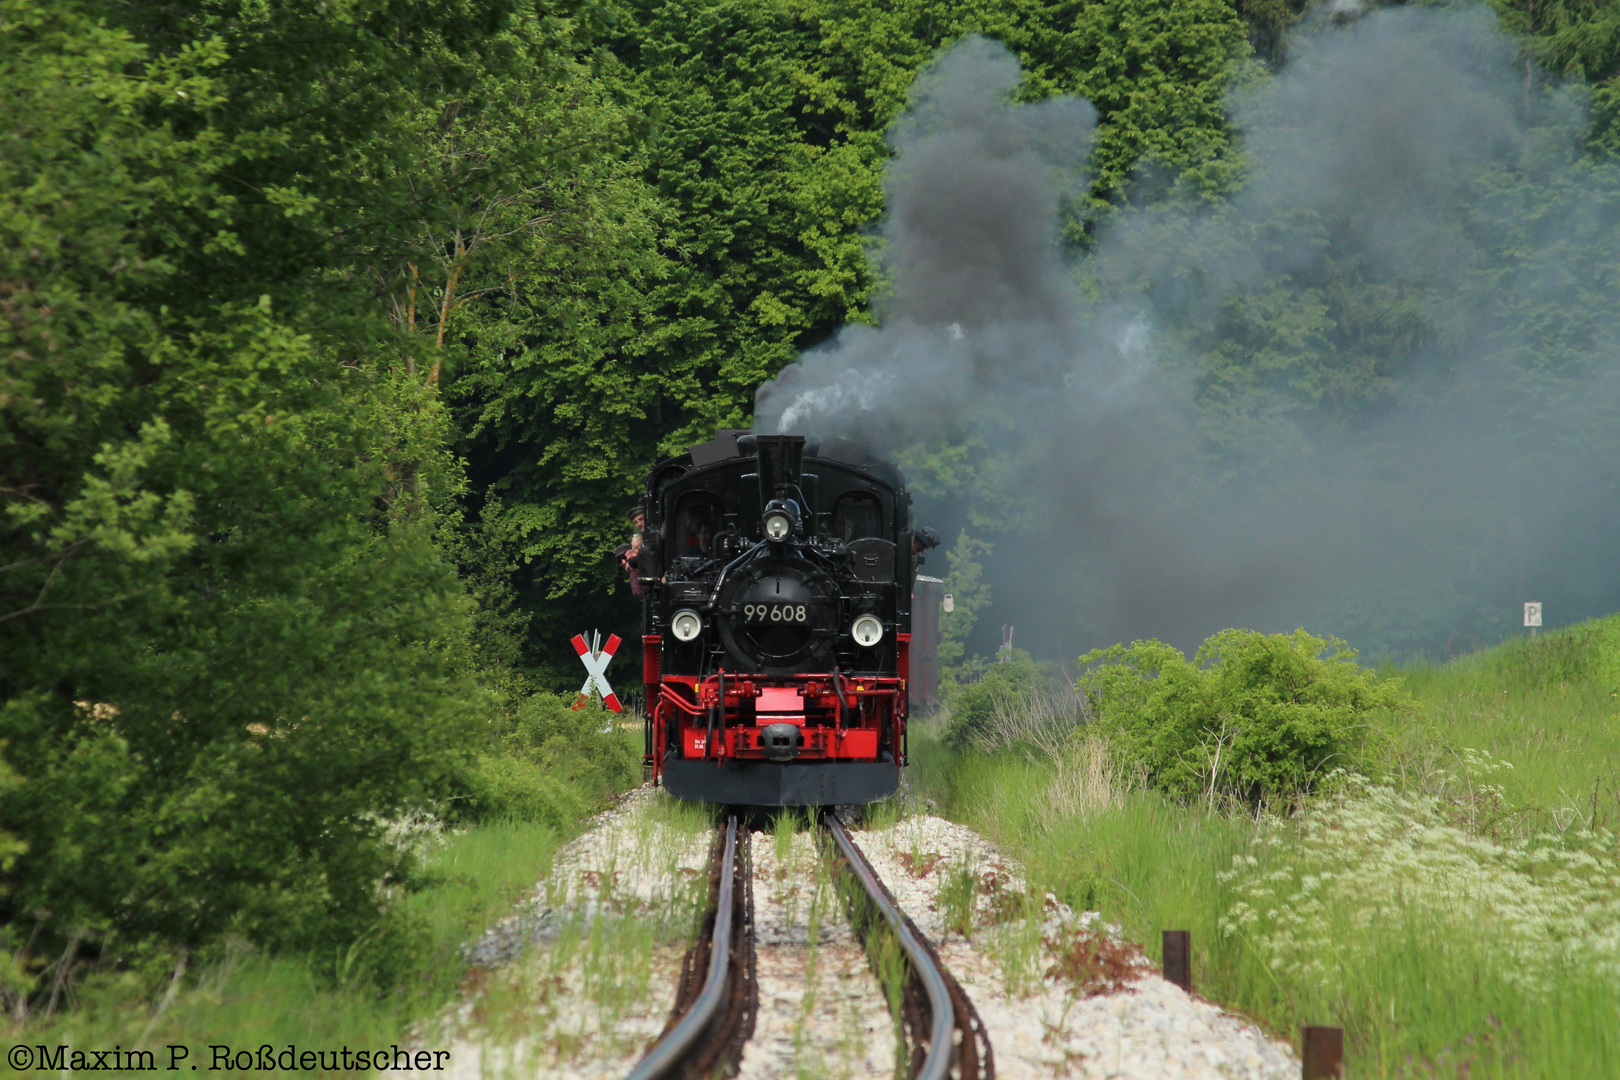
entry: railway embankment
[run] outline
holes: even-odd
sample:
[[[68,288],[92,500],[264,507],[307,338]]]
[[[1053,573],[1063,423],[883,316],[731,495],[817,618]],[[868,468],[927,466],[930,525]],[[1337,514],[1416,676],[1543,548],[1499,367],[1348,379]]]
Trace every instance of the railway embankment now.
[[[916,814],[858,834],[869,858],[975,1003],[994,1046],[997,1080],[1036,1080],[1055,1076],[1273,1080],[1294,1080],[1301,1068],[1291,1049],[1252,1024],[1166,981],[1141,949],[1093,911],[1077,911],[1047,891],[1033,891],[1021,863],[966,826],[929,814]]]
[[[1244,1021],[1161,980],[1145,954],[1092,912],[1076,911],[1049,894],[1031,895],[1022,865],[968,828],[929,814],[903,814],[891,806],[879,809],[851,835],[891,894],[972,1001],[994,1054],[994,1075],[1009,1080],[1053,1076],[1280,1078],[1298,1075],[1292,1051]],[[624,1077],[669,1023],[683,973],[683,959],[701,927],[715,830],[704,812],[643,787],[557,855],[549,876],[521,908],[471,947],[463,997],[453,1009],[417,1033],[421,1042],[450,1047],[458,1076],[514,1072],[590,1080]],[[848,894],[839,890],[828,837],[806,815],[789,813],[755,821],[749,850],[755,1007],[737,1075],[750,1078],[893,1076],[897,1054],[910,1052],[889,1004],[902,998],[851,922]]]
[[[624,1077],[666,1024],[693,932],[708,899],[712,826],[702,808],[661,797],[648,787],[629,792],[617,807],[598,816],[589,829],[556,853],[550,872],[510,916],[496,924],[468,948],[461,997],[448,1011],[419,1025],[414,1041],[450,1049],[453,1077],[527,1074],[578,1080]]]

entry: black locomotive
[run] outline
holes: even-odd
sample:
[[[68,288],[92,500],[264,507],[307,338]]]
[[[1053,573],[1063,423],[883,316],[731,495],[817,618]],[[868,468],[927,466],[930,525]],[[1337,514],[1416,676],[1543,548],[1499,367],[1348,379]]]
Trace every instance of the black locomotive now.
[[[849,441],[721,431],[714,439],[655,465],[645,486],[646,532],[636,571],[642,582],[646,744],[655,779],[679,798],[735,805],[815,805],[875,801],[895,791],[905,758],[912,635],[911,586],[915,564],[909,513],[911,501],[901,471]]]

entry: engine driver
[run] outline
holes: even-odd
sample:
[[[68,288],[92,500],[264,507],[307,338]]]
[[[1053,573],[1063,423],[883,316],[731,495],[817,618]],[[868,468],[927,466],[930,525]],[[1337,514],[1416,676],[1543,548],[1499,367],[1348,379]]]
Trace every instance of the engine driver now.
[[[687,544],[683,553],[687,558],[709,558],[712,554],[714,532],[712,523],[707,519],[697,519],[692,523]]]
[[[923,552],[937,547],[941,541],[937,531],[929,527],[920,527],[913,531],[912,538],[913,553],[916,564],[921,565],[923,561]]]

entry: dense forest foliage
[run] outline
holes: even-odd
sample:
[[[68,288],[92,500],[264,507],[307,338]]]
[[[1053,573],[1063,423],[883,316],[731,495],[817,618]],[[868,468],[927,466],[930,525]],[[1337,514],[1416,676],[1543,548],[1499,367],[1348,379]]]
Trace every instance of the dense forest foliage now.
[[[384,837],[388,821],[412,809],[488,803],[524,769],[486,764],[535,721],[526,695],[577,673],[555,646],[586,625],[623,626],[633,614],[611,551],[645,466],[720,426],[747,426],[758,386],[842,324],[872,319],[871,231],[884,212],[885,137],[920,67],[969,32],[1004,42],[1022,61],[1021,99],[1076,93],[1099,113],[1087,184],[1069,200],[1063,244],[1084,261],[1099,230],[1131,207],[1216,205],[1244,186],[1245,160],[1226,102],[1286,60],[1291,26],[1326,19],[1293,0],[898,0],[527,2],[523,0],[218,0],[197,4],[0,0],[0,80],[9,106],[0,164],[0,546],[0,917],[0,990],[13,1000],[37,991],[42,959],[76,949],[163,958],[234,933],[262,943],[340,945],[376,928],[385,881],[406,881],[410,865]],[[1252,308],[1257,342],[1316,334],[1294,373],[1226,350],[1208,374],[1213,416],[1354,408],[1376,394],[1382,370],[1371,361],[1324,387],[1322,355],[1360,355],[1430,328],[1385,282],[1321,298],[1365,331],[1354,343],[1305,327],[1281,294]],[[1582,161],[1597,165],[1620,152],[1620,14],[1603,0],[1495,0],[1523,52],[1526,110],[1582,95]],[[962,537],[959,571],[972,576],[976,540]],[[923,470],[943,495],[948,469]]]
[[[588,624],[632,625],[618,570],[601,555],[625,535],[624,505],[646,463],[723,427],[748,424],[756,387],[845,325],[872,320],[883,289],[873,264],[892,148],[887,138],[920,69],[949,44],[973,32],[1007,44],[1022,64],[1021,100],[1073,93],[1097,107],[1097,127],[1078,190],[1069,194],[1063,240],[1088,289],[1099,295],[1185,296],[1163,327],[1183,345],[1185,377],[1196,381],[1202,454],[1214,476],[1244,471],[1266,452],[1281,460],[1294,452],[1281,433],[1343,428],[1391,401],[1391,380],[1436,343],[1456,342],[1493,284],[1530,273],[1534,258],[1568,259],[1567,281],[1599,283],[1609,234],[1594,226],[1574,248],[1536,251],[1534,236],[1552,220],[1602,214],[1608,195],[1585,198],[1588,176],[1530,164],[1436,196],[1391,185],[1386,197],[1455,218],[1474,246],[1458,262],[1492,264],[1468,284],[1439,280],[1421,268],[1371,269],[1341,221],[1320,224],[1328,250],[1308,274],[1289,266],[1232,300],[1206,286],[1245,238],[1197,225],[1246,185],[1252,165],[1237,142],[1232,100],[1263,85],[1288,58],[1289,34],[1355,21],[1288,3],[1130,2],[1092,4],[627,4],[600,41],[610,56],[596,76],[623,109],[651,126],[630,156],[637,169],[594,228],[644,227],[640,261],[600,271],[588,264],[555,273],[544,303],[522,291],[464,310],[463,361],[447,385],[471,466],[469,509],[523,579],[514,601],[531,628],[529,665],[552,663],[552,643]],[[1525,34],[1523,125],[1557,128],[1573,109],[1586,115],[1579,153],[1588,163],[1612,159],[1620,37],[1606,4],[1500,5],[1503,25]],[[1046,536],[1006,500],[1005,460],[970,438],[902,453],[935,524],[1001,543],[1006,564],[1038,562]],[[1436,622],[1470,617],[1432,589],[1409,590],[1409,604],[1381,624],[1370,597],[1340,630],[1432,645]],[[1543,326],[1565,312],[1585,327],[1616,309],[1611,286],[1575,299],[1520,294],[1518,315]],[[1387,632],[1424,603],[1437,612],[1404,640]],[[1298,229],[1285,205],[1250,232]],[[1547,351],[1566,358],[1579,330],[1562,330]],[[571,260],[591,257],[536,236],[533,242]],[[539,309],[571,315],[543,335]],[[964,468],[963,446],[978,445],[977,464]]]

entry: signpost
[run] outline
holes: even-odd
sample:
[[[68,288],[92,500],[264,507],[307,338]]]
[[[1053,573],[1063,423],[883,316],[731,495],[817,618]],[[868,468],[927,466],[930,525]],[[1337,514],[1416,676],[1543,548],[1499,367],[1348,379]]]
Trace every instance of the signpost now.
[[[605,647],[601,645],[599,631],[593,631],[592,643],[588,644],[583,635],[577,635],[570,640],[588,673],[573,709],[578,710],[586,705],[594,691],[601,694],[605,705],[613,712],[623,712],[622,707],[605,675],[605,670],[621,641],[618,635],[610,635]]]
[[[1524,626],[1530,628],[1530,635],[1533,640],[1536,636],[1537,630],[1542,624],[1542,602],[1524,602]]]

